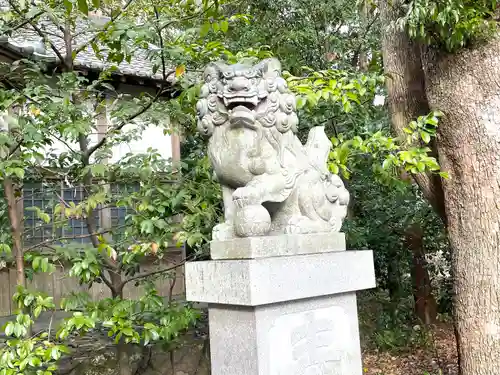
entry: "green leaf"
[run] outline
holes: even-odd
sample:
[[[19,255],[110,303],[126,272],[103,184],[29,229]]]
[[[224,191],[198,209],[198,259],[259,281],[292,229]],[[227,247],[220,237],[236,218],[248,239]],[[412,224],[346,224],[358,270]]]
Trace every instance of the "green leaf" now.
[[[0,253],[11,254],[12,252],[12,251],[9,245],[4,243],[0,243]]]
[[[98,9],[100,6],[100,0],[92,0],[92,5],[93,3],[94,8]]]
[[[14,171],[14,173],[18,178],[22,180],[24,178],[25,174],[25,173],[24,169],[18,168],[14,168],[13,173]]]
[[[348,113],[350,112],[352,107],[350,102],[349,101],[345,101],[343,104],[343,106],[344,112]]]
[[[154,225],[152,221],[150,220],[143,220],[140,226],[141,228],[141,233],[149,234],[153,233],[154,227]]]
[[[83,13],[86,15],[88,15],[88,11],[89,11],[87,0],[77,0],[78,5],[78,9]]]
[[[38,318],[40,315],[42,311],[42,307],[43,306],[39,305],[37,306],[36,306],[33,312],[35,318]]]
[[[5,328],[5,332],[6,336],[11,336],[13,334],[14,330],[14,323],[12,322],[8,322]]]
[[[66,9],[66,13],[69,14],[71,13],[73,5],[71,1],[69,0],[64,0],[63,2]]]
[[[330,165],[329,163],[329,168],[330,172],[334,174],[338,174],[339,172],[339,168],[337,164],[331,163]]]
[[[57,360],[61,357],[61,353],[58,348],[59,347],[53,347],[51,350],[50,355],[52,359]]]
[[[36,257],[33,259],[32,266],[33,270],[37,271],[39,269],[41,260],[41,257]]]
[[[228,21],[224,20],[220,22],[220,26],[221,32],[222,30],[225,34],[228,31],[229,25]]]
[[[34,301],[35,297],[32,295],[30,294],[26,296],[24,300],[24,306],[30,306],[33,301]],[[18,315],[18,318],[22,316],[23,315]]]
[[[297,96],[296,103],[298,109],[299,109],[303,108],[306,104],[307,103],[307,99],[302,96]]]
[[[421,131],[420,134],[422,138],[422,139],[425,143],[429,143],[431,138],[430,137],[429,133],[425,132],[426,131]]]
[[[41,262],[41,268],[42,272],[47,272],[49,268],[49,265],[48,258],[43,258]]]
[[[29,360],[29,365],[33,367],[37,367],[40,366],[41,362],[40,358],[36,357],[31,357]]]
[[[210,30],[211,26],[211,24],[207,22],[202,25],[200,29],[200,33],[201,37],[203,37],[207,35]]]
[[[127,328],[122,329],[122,333],[127,336],[129,336],[129,337],[134,335],[134,330],[131,328],[127,327]]]
[[[50,220],[50,215],[46,213],[42,212],[39,212],[38,215],[41,220],[45,223],[49,223],[51,219]]]

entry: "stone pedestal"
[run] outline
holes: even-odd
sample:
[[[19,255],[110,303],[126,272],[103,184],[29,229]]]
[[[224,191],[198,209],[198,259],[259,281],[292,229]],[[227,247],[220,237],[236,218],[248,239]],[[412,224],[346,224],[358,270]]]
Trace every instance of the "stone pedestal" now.
[[[208,303],[212,369],[212,375],[362,375],[362,369],[355,291],[375,287],[372,251],[345,251],[345,239],[342,233],[321,235],[288,235],[268,237],[240,238],[227,241],[213,241],[211,247],[212,261],[194,262],[186,264],[186,291],[188,300]]]

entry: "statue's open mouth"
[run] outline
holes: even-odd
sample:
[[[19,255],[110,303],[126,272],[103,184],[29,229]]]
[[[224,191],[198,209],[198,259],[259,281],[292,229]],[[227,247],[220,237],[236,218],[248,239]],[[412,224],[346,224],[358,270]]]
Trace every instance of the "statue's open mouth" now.
[[[230,110],[234,110],[239,107],[245,108],[251,111],[256,107],[253,103],[249,102],[234,102],[232,103],[231,103],[226,107]]]
[[[234,98],[232,99],[228,99],[226,105],[229,111],[229,117],[231,125],[236,126],[245,126],[250,127],[255,121],[255,109],[257,105],[257,98]]]
[[[258,99],[255,95],[251,97],[235,97],[229,98],[225,97],[224,99],[225,105],[229,110],[234,110],[238,107],[244,107],[251,111],[252,110],[254,110],[258,103]]]

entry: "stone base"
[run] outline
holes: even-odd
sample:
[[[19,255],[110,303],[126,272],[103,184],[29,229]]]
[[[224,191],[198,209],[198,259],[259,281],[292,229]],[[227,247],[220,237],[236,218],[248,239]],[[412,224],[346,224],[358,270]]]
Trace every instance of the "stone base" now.
[[[208,303],[212,366],[212,375],[362,375],[362,370],[355,291],[375,287],[372,251],[345,251],[344,238],[340,236],[289,236],[237,239],[212,243],[212,254],[230,259],[186,263],[186,298],[191,301]]]
[[[345,233],[334,232],[332,233],[296,235],[286,235],[259,237],[236,238],[229,240],[211,242],[211,257],[213,260],[226,259],[248,259],[267,258],[277,256],[285,256],[321,253],[345,250]]]
[[[339,295],[254,307],[212,305],[209,309],[211,360],[212,375],[362,375],[362,368],[355,292]]]
[[[371,288],[375,286],[372,251],[338,251],[336,252],[239,260],[225,260],[194,262],[186,263],[186,296],[188,300],[213,304],[255,306],[336,294]]]

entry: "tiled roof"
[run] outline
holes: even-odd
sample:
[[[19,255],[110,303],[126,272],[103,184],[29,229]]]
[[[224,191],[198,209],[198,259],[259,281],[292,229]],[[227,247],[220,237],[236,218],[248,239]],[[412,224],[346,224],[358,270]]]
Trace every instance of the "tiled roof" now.
[[[97,57],[89,43],[96,33],[96,29],[102,28],[110,19],[107,17],[93,15],[89,15],[88,19],[78,21],[76,29],[75,37],[73,41],[73,49],[83,45],[87,46],[76,56],[75,63],[75,67],[86,69],[101,70],[112,65]],[[49,45],[44,45],[42,38],[32,27],[28,25],[16,31],[9,36],[0,35],[0,48],[5,48],[31,58],[37,59],[57,61],[58,60],[56,55]],[[118,65],[118,69],[116,73],[124,75],[161,80],[163,78],[160,70],[153,75],[153,63],[149,60],[150,55],[160,48],[150,44],[148,49],[136,49],[129,64],[125,61]],[[47,36],[49,39],[64,56],[66,51],[62,33],[53,23],[46,19],[38,22],[38,26],[43,30],[48,32]],[[106,58],[106,51],[101,51],[102,55]],[[172,74],[169,74],[169,80],[173,80]],[[0,8],[4,1],[0,0]]]

